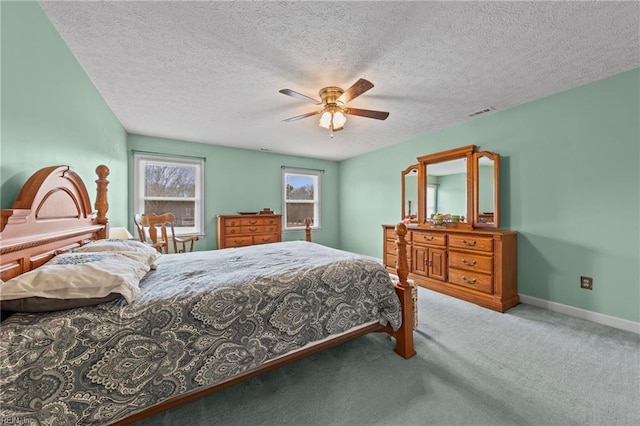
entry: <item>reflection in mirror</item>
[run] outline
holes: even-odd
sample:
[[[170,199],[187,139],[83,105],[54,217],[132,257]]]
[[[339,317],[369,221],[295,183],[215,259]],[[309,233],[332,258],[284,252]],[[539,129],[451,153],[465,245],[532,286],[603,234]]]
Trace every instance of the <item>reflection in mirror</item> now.
[[[494,161],[484,156],[479,158],[478,163],[478,223],[494,223],[494,208],[493,204],[494,196],[494,184],[493,180],[494,172]]]
[[[417,222],[418,208],[418,165],[412,165],[402,172],[402,219],[407,219],[411,222]]]
[[[453,222],[465,222],[468,220],[467,216],[467,162],[466,158],[451,160],[427,165],[427,181],[426,214],[427,219],[432,219],[438,215],[442,215],[444,219]]]
[[[475,170],[474,207],[474,226],[479,227],[488,227],[497,228],[499,219],[498,210],[498,200],[499,154],[488,152],[480,152],[474,154]]]

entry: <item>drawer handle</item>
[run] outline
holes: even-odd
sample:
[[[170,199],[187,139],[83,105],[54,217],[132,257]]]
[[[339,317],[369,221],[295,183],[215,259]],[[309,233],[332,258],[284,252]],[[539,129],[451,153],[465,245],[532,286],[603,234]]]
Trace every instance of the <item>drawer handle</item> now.
[[[231,229],[229,232],[231,234],[233,234],[237,231],[235,229]]]
[[[465,265],[470,266],[474,266],[478,263],[475,260],[471,261],[467,261],[466,259],[462,259],[462,261]]]
[[[433,236],[423,236],[424,240],[428,241],[432,241],[434,238]]]
[[[249,228],[250,233],[251,232],[253,232],[257,231],[257,228]]]
[[[476,241],[470,241],[464,240],[461,242],[467,246],[471,246],[471,247],[476,245]]]
[[[477,280],[478,279],[472,278],[474,279],[468,279],[467,277],[463,276],[462,275],[462,279],[465,283],[470,284],[475,284]]]
[[[241,244],[245,242],[242,240],[234,240],[236,244]]]
[[[253,220],[249,221],[249,224],[253,225],[257,223],[257,220]]]

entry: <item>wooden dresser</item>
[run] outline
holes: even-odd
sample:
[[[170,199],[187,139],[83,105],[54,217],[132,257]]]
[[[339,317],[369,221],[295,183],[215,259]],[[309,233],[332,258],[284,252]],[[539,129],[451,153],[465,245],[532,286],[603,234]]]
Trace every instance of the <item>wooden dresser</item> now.
[[[265,214],[258,214],[254,215],[217,215],[217,243],[219,249],[234,247],[238,247],[277,242],[281,242],[282,222],[281,215]]]
[[[503,313],[520,302],[517,290],[517,232],[485,229],[462,229],[410,227],[406,237],[407,241],[407,254],[410,272],[409,277],[415,280],[420,286],[477,304]],[[390,272],[395,272],[397,256],[395,249],[395,230],[393,225],[383,225],[384,264]]]

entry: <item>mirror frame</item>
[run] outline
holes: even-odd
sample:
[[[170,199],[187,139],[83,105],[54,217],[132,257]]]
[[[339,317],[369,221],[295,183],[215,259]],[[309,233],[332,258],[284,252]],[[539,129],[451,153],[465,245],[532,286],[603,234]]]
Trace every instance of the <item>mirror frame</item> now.
[[[500,155],[496,153],[485,151],[473,153],[473,160],[474,168],[473,175],[474,181],[473,194],[474,198],[473,217],[473,226],[480,228],[499,228],[499,181]],[[480,220],[480,185],[479,172],[480,168],[479,163],[481,157],[486,157],[494,161],[493,182],[493,221],[488,223]]]
[[[449,227],[464,228],[469,229],[473,228],[474,220],[474,166],[473,155],[476,150],[476,145],[468,145],[462,147],[417,157],[420,165],[418,172],[420,179],[418,199],[418,224],[425,224],[429,223],[426,217],[426,189],[428,184],[427,179],[427,171],[429,164],[439,163],[451,160],[462,159],[466,159],[466,222],[450,223],[446,225]]]
[[[410,223],[417,223],[418,219],[420,200],[419,194],[420,180],[420,169],[419,164],[413,164],[401,172],[401,195],[402,201],[401,216],[402,220],[406,219],[408,215],[406,209],[406,199],[405,195],[406,193],[405,178],[412,170],[416,170],[417,176],[417,183],[418,191],[416,194],[417,198],[416,199],[415,214],[416,218],[410,221]]]

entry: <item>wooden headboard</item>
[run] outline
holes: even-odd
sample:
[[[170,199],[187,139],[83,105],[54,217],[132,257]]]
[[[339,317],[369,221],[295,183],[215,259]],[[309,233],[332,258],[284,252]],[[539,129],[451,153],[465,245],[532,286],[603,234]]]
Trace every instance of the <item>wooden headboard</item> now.
[[[63,250],[81,245],[90,240],[107,238],[108,232],[108,221],[106,214],[108,209],[107,192],[109,170],[107,166],[101,165],[96,168],[97,180],[97,192],[94,212],[91,208],[90,199],[85,185],[81,178],[67,166],[53,166],[40,169],[29,178],[20,191],[12,209],[1,210],[0,235],[0,278],[4,281],[36,268],[52,258],[58,250]]]

